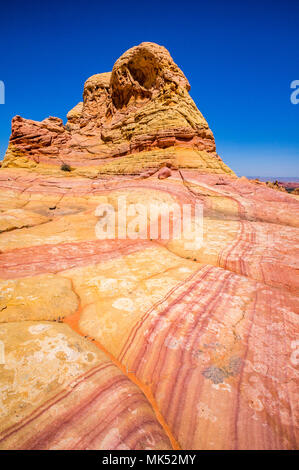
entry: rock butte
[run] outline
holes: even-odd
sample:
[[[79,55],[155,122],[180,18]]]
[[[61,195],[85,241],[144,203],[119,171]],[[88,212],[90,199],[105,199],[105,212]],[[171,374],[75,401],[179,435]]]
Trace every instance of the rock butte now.
[[[83,101],[68,113],[66,126],[59,118],[50,117],[41,122],[15,117],[12,122],[12,134],[0,172],[0,363],[0,449],[294,449],[298,447],[298,377],[299,355],[298,320],[298,197],[236,176],[217,155],[213,134],[189,95],[189,83],[166,49],[153,43],[142,43],[123,54],[116,62],[111,73],[94,75],[84,84]],[[129,202],[202,203],[204,210],[204,244],[199,250],[187,251],[181,240],[98,240],[95,234],[95,209],[102,201],[117,207],[117,197],[126,196]]]

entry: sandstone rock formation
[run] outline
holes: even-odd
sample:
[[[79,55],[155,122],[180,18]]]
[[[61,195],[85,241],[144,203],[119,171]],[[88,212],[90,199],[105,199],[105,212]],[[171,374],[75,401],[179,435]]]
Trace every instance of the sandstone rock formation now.
[[[142,43],[123,54],[116,62],[111,73],[98,74],[89,78],[84,85],[83,100],[68,113],[68,123],[64,126],[61,119],[50,117],[41,122],[32,121],[16,116],[12,122],[12,133],[8,149],[4,161],[4,167],[13,167],[34,168],[38,171],[58,173],[63,163],[71,165],[72,173],[84,176],[96,176],[102,174],[137,174],[145,170],[157,168],[169,163],[178,168],[195,168],[206,173],[222,173],[233,174],[216,153],[214,137],[207,123],[189,95],[190,86],[185,76],[175,63],[165,48],[151,43]]]
[[[212,132],[188,94],[188,81],[164,48],[149,42],[128,50],[115,64],[112,73],[94,75],[85,83],[83,99],[69,114],[66,126],[57,118],[49,118],[39,123],[15,117],[10,142],[0,174],[0,394],[0,449],[295,449],[298,445],[298,287],[298,254],[299,226],[297,197],[238,177],[217,156]],[[191,249],[183,239],[157,237],[98,239],[95,228],[99,218],[95,209],[101,204],[110,204],[120,218],[118,202],[121,196],[128,204],[189,205],[193,208],[200,203],[203,209],[203,245]],[[68,165],[69,172],[61,170],[61,164]]]

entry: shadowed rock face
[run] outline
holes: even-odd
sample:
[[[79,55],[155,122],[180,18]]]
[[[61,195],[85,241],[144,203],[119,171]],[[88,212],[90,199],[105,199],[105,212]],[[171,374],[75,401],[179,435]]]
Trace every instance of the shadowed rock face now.
[[[268,185],[235,176],[216,155],[213,135],[188,94],[189,84],[166,50],[154,44],[144,43],[127,51],[116,63],[112,72],[93,76],[85,82],[83,100],[69,113],[66,127],[59,118],[48,118],[40,123],[14,117],[11,140],[4,164],[0,171],[0,449],[229,449],[298,449],[298,372],[299,358],[298,297],[299,239],[298,196],[275,190]],[[129,204],[191,206],[193,214],[198,203],[203,209],[203,244],[190,249],[176,237],[98,239],[95,228],[99,220],[96,209],[101,203],[114,208],[119,220],[118,203],[120,196]]]
[[[4,167],[16,166],[20,167],[35,168],[39,171],[58,171],[62,163],[70,165],[74,173],[83,175],[112,174],[137,174],[146,170],[163,166],[168,163],[177,168],[196,168],[205,173],[234,174],[221,160],[217,154],[213,135],[207,123],[189,95],[190,86],[184,74],[174,62],[165,48],[152,43],[142,43],[124,53],[116,62],[111,73],[105,73],[94,75],[87,80],[84,86],[83,101],[73,108],[67,115],[68,121],[65,127],[60,119],[51,117],[41,122],[30,121],[17,116],[12,120],[12,134],[4,162]]]

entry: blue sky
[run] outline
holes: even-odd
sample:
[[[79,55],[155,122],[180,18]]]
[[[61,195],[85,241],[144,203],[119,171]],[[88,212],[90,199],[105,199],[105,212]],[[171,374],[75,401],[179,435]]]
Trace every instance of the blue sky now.
[[[16,2],[1,2],[1,44],[0,80],[4,81],[6,89],[6,103],[0,106],[0,158],[4,156],[10,133],[11,118],[17,114],[30,119],[41,120],[50,115],[61,117],[64,121],[67,113],[82,97],[83,83],[90,75],[111,70],[116,59],[127,49],[144,41],[151,41],[165,46],[190,81],[192,97],[207,120],[215,136],[218,152],[225,162],[240,175],[283,176],[299,176],[299,105],[290,104],[290,82],[299,79],[299,0],[269,1],[193,1],[187,2],[174,0],[124,1],[36,1]]]

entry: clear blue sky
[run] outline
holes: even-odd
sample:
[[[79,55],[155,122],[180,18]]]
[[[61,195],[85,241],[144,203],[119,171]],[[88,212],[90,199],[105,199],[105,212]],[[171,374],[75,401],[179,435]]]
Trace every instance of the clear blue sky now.
[[[17,114],[36,120],[41,120],[50,115],[61,117],[65,121],[66,114],[82,97],[83,83],[90,75],[111,70],[116,59],[127,49],[144,41],[151,41],[165,46],[190,81],[191,95],[206,118],[215,135],[218,153],[239,175],[284,176],[299,176],[299,105],[292,105],[290,99],[290,83],[299,78],[299,0],[269,1],[200,1],[155,0],[97,1],[16,1],[1,2],[1,24],[0,35],[1,45],[0,78],[6,85],[6,105],[0,105],[0,159],[4,155],[9,137],[11,118]]]

